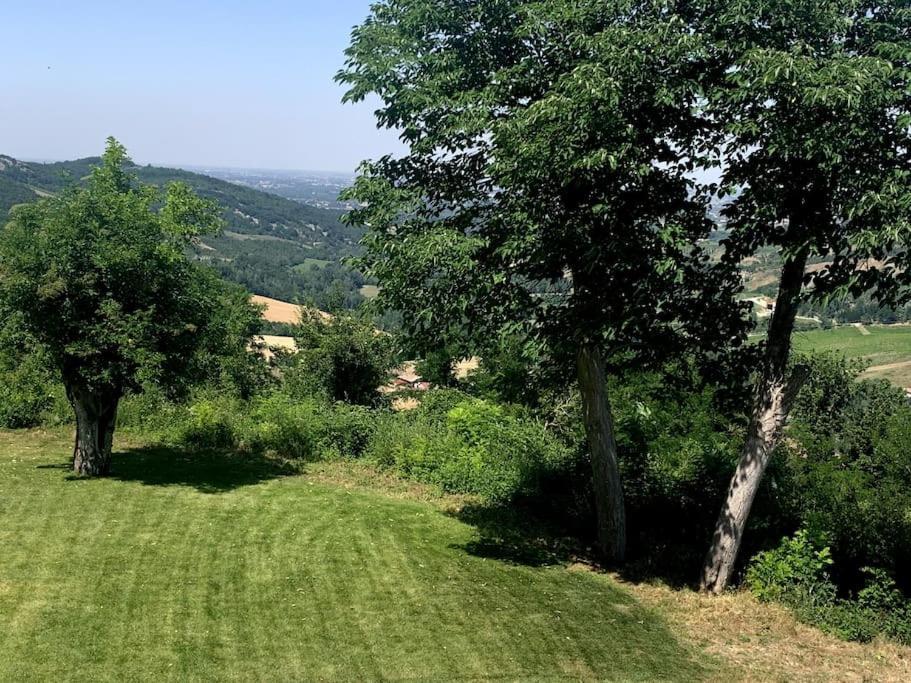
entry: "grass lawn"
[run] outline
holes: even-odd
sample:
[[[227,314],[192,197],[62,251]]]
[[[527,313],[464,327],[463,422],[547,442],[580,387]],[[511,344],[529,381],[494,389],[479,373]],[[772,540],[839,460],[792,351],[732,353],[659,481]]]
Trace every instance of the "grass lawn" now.
[[[136,444],[115,456],[114,476],[103,480],[74,480],[65,465],[72,438],[65,432],[0,433],[0,681],[47,680],[276,680],[415,681],[692,680],[728,677],[719,660],[676,638],[657,609],[645,606],[609,576],[550,563],[535,555],[511,555],[466,517],[434,503],[342,485],[314,472],[294,472],[266,460],[211,452],[190,454]]]
[[[827,330],[817,330],[795,333],[794,340],[795,350],[806,352],[823,352],[827,351],[842,353],[850,358],[863,358],[872,368],[865,376],[885,378],[900,386],[911,386],[911,326],[905,325],[879,326],[869,325],[861,329],[851,326],[840,327]]]

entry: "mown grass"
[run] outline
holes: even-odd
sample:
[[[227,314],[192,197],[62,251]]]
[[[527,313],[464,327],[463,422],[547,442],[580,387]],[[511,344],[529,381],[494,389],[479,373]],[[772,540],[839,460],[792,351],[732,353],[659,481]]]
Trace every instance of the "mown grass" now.
[[[65,463],[70,437],[62,432],[0,433],[0,680],[529,680],[693,680],[726,675],[712,659],[677,641],[658,612],[644,607],[609,577],[497,551],[480,529],[433,504],[344,487],[266,459],[215,452],[190,453],[138,445],[116,455],[111,479],[73,480]]]
[[[899,364],[911,361],[911,325],[870,325],[863,328],[866,334],[855,326],[846,326],[823,330],[817,330],[794,333],[794,345],[796,350],[804,352],[834,352],[843,354],[847,357],[863,359],[873,369],[864,376],[884,378],[899,386],[911,386],[911,367]]]

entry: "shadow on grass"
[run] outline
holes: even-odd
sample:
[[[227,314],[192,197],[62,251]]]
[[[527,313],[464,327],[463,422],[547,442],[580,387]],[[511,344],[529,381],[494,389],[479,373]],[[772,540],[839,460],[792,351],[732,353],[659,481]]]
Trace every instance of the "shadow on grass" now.
[[[570,536],[561,535],[526,511],[520,508],[476,504],[465,506],[450,514],[461,521],[474,527],[478,533],[478,538],[458,547],[471,555],[500,561],[510,564],[537,567],[568,564],[577,560],[595,565],[593,553],[576,539]]]
[[[659,583],[676,589],[694,588],[701,557],[702,544],[687,546],[654,544],[650,547],[639,538],[630,539],[628,562],[622,566],[610,567],[603,565],[593,544],[580,537],[578,529],[567,530],[536,515],[534,511],[529,508],[472,504],[448,514],[477,529],[478,538],[457,547],[470,555],[501,561],[509,564],[536,567],[581,563],[597,570],[615,570],[623,579],[632,583]]]
[[[289,464],[254,453],[238,453],[231,451],[215,449],[184,450],[163,446],[149,446],[129,449],[113,454],[110,479],[138,482],[150,486],[176,486],[191,487],[205,493],[219,493],[285,476],[296,474],[298,470]]]

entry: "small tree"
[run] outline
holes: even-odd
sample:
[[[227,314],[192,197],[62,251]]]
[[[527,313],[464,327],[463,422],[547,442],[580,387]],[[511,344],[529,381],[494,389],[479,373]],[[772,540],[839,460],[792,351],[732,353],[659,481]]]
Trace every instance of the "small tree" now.
[[[734,306],[722,305],[715,316],[712,295],[724,303],[731,287],[722,272],[709,270],[695,244],[709,232],[704,206],[693,194],[687,175],[698,149],[684,147],[703,124],[696,115],[699,40],[661,2],[492,0],[488,2],[389,0],[373,4],[371,18],[355,31],[340,80],[351,87],[345,99],[355,101],[376,93],[382,102],[377,114],[380,125],[401,130],[409,151],[401,158],[386,157],[364,165],[350,197],[362,203],[349,220],[369,228],[363,267],[382,284],[379,303],[404,312],[404,327],[418,346],[429,350],[445,342],[461,345],[462,356],[480,353],[507,335],[541,347],[543,356],[577,380],[582,396],[593,474],[599,544],[607,561],[622,561],[625,553],[625,514],[606,378],[610,366],[649,363],[690,347],[694,339],[725,344],[740,316]]]
[[[94,170],[84,187],[71,187],[60,195],[17,208],[0,235],[0,297],[8,308],[18,314],[25,331],[41,345],[63,382],[77,422],[73,459],[76,474],[97,477],[108,473],[118,405],[124,393],[151,382],[168,384],[184,376],[204,339],[220,294],[218,280],[187,261],[183,250],[193,237],[216,230],[220,225],[215,204],[198,198],[183,184],[171,184],[162,199],[155,187],[137,186],[127,170],[129,160],[123,146],[110,137],[100,166]]]
[[[820,299],[869,292],[882,304],[894,304],[906,297],[911,275],[911,11],[906,0],[867,2],[852,0],[740,0],[736,2],[692,3],[698,14],[696,32],[712,38],[719,68],[708,71],[707,108],[724,133],[724,189],[740,193],[725,211],[729,230],[726,259],[735,264],[766,246],[777,247],[782,263],[778,293],[757,375],[756,398],[746,440],[704,564],[701,581],[704,590],[722,591],[730,579],[755,495],[778,442],[805,373],[789,364],[792,334],[799,305],[809,297]],[[813,258],[827,262],[822,268],[807,269]]]
[[[375,404],[380,397],[378,390],[387,380],[389,372],[395,363],[394,342],[389,334],[377,330],[370,319],[360,314],[342,311],[330,317],[316,309],[301,308],[301,322],[294,332],[299,352],[288,359],[287,380],[301,392],[323,394],[331,400],[367,405]]]

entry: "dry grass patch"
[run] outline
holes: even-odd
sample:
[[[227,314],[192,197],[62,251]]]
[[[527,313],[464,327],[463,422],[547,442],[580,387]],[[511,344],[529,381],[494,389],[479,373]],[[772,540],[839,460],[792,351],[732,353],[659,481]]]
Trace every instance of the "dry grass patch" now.
[[[676,635],[707,654],[718,656],[741,673],[741,681],[911,681],[911,648],[885,642],[866,644],[846,642],[825,634],[815,628],[799,623],[787,609],[781,606],[760,603],[748,593],[736,592],[717,597],[705,596],[690,590],[675,590],[662,585],[632,584],[615,577],[641,603],[662,612]]]

